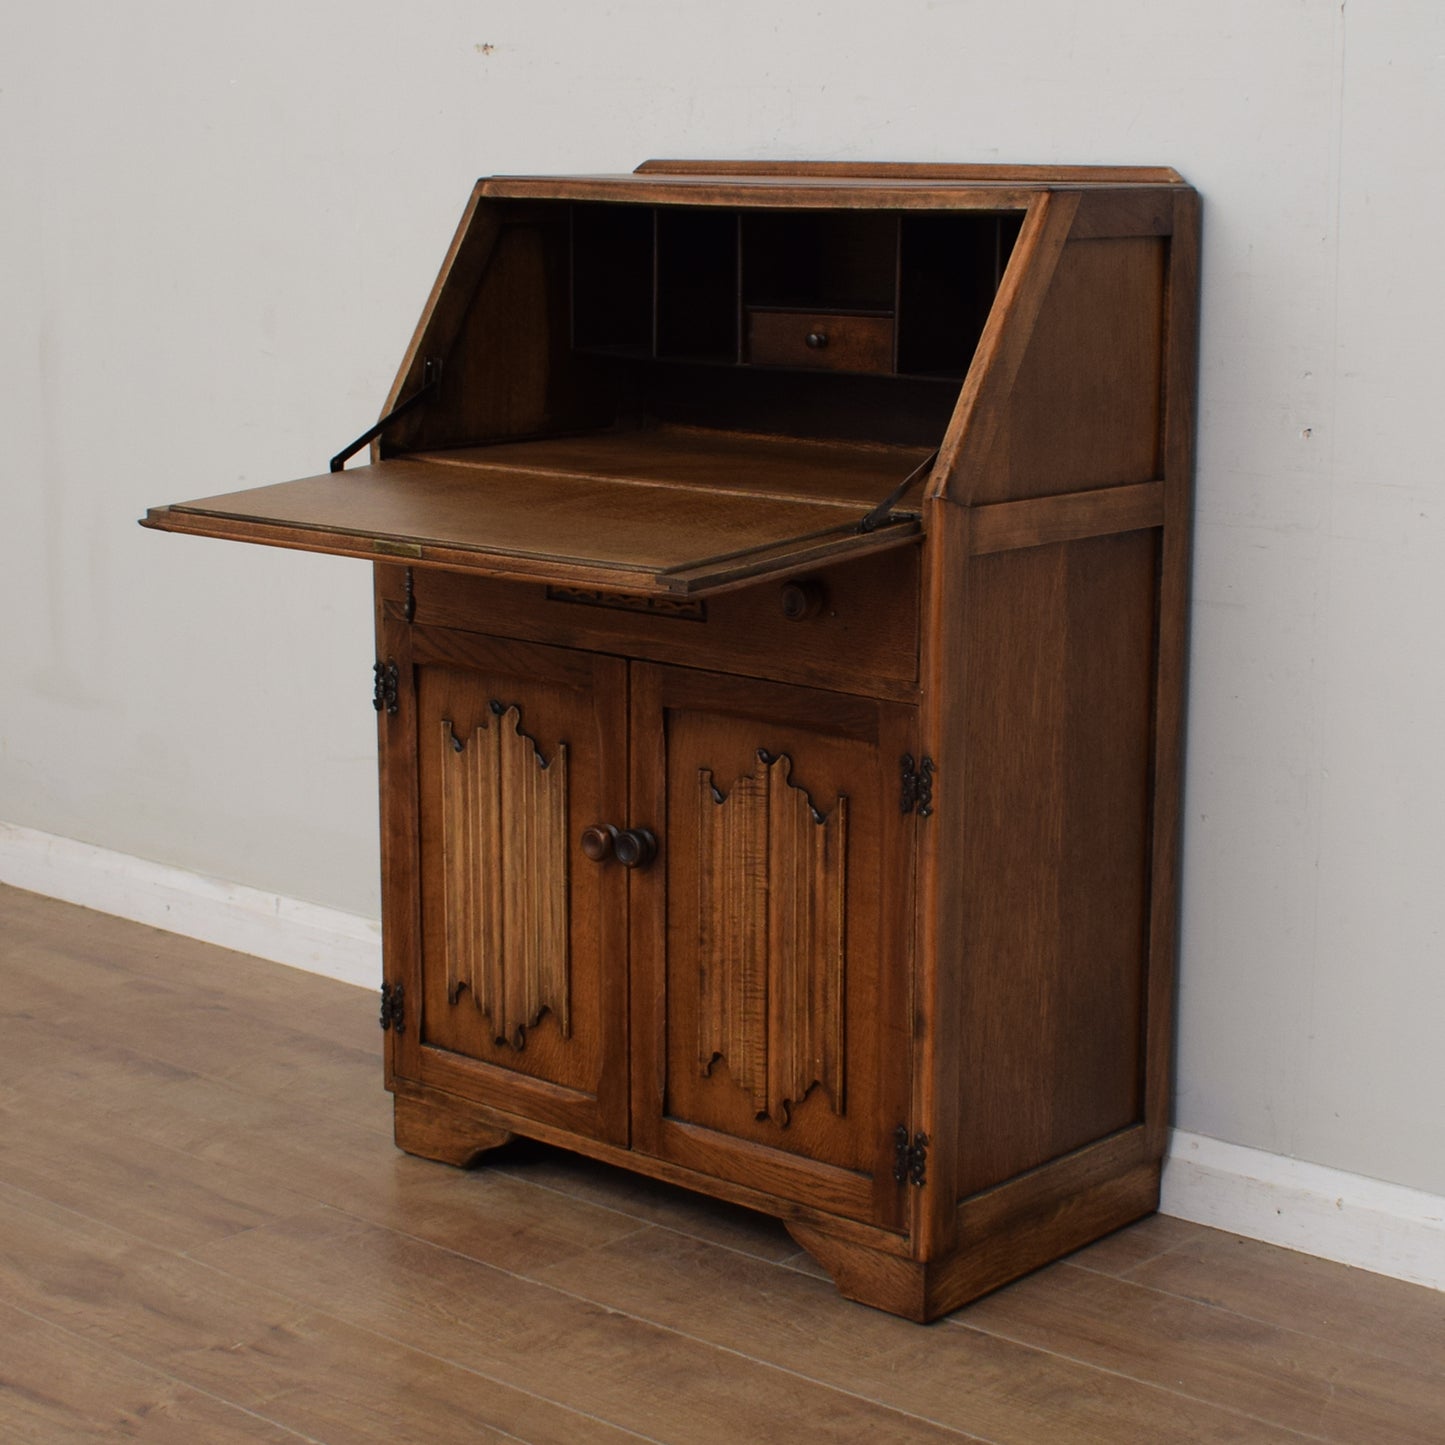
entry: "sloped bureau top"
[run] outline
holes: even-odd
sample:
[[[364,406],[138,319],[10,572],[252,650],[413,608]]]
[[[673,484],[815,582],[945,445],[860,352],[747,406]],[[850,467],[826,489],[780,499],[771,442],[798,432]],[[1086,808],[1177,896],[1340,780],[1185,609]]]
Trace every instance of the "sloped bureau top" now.
[[[493,575],[671,595],[707,593],[905,544],[927,530],[930,497],[968,504],[1031,504],[1032,513],[987,518],[982,532],[1054,531],[1092,504],[1043,505],[1057,494],[1119,493],[1112,504],[1152,517],[1159,506],[1165,256],[1177,209],[1194,195],[1171,169],[652,161],[621,177],[496,177],[478,181],[396,377],[368,466],[151,509],[146,527]],[[1084,462],[1063,477],[1054,464],[1061,447]]]

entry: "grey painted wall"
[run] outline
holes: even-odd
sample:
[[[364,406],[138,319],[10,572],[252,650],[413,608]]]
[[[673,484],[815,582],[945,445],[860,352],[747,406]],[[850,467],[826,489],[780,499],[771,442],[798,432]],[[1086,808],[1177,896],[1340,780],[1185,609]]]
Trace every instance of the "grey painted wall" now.
[[[1203,190],[1206,208],[1197,565],[1186,844],[1178,1122],[1187,1130],[1445,1193],[1442,919],[1442,677],[1437,620],[1445,606],[1445,476],[1437,434],[1445,309],[1440,260],[1445,201],[1436,151],[1445,127],[1445,11],[1432,0],[1267,0],[852,4],[581,3],[196,5],[175,0],[24,6],[3,0],[0,94],[0,377],[6,546],[0,577],[0,819],[359,913],[377,908],[368,570],[361,564],[140,532],[133,523],[147,504],[312,472],[376,414],[474,176],[493,171],[623,170],[649,155],[1172,163]]]

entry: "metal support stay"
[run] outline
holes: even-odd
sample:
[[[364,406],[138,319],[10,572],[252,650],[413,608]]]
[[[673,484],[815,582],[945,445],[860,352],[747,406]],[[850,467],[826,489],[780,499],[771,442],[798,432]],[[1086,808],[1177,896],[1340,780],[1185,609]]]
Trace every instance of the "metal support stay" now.
[[[935,450],[877,505],[858,522],[857,531],[864,534],[873,532],[890,521],[892,509],[920,479],[929,473],[939,458],[939,448]]]
[[[439,382],[442,372],[441,358],[429,358],[424,360],[422,384],[412,395],[399,403],[370,428],[341,451],[331,458],[329,468],[331,472],[341,472],[347,460],[378,437],[390,423],[408,412],[422,400]]]

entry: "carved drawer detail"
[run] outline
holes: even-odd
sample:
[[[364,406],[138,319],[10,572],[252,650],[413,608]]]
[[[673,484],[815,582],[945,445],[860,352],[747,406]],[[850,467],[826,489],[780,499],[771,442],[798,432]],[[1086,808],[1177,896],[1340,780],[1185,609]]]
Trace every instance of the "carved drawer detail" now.
[[[568,881],[567,748],[560,742],[551,760],[544,759],[533,740],[521,731],[519,708],[491,702],[492,722],[478,725],[468,740],[457,737],[451,720],[442,720],[436,744],[442,750],[443,870],[447,998],[454,1006],[467,998],[490,1019],[495,1042],[522,1050],[527,1033],[550,1008],[564,1037],[570,1036]]]
[[[700,1068],[705,1076],[723,1058],[734,1081],[749,1095],[757,1115],[786,1128],[791,1107],[821,1083],[836,1114],[844,1113],[844,993],[847,797],[840,795],[831,814],[823,816],[804,790],[791,782],[792,759],[759,751],[755,772],[737,779],[726,796],[716,787],[711,770],[699,770],[699,906]]]

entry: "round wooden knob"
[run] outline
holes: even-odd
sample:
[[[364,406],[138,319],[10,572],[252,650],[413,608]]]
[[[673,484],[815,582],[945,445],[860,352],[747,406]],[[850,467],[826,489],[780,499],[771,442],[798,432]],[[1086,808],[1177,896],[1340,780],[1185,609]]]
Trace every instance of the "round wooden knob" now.
[[[627,829],[617,833],[613,843],[614,855],[619,863],[630,869],[646,866],[655,858],[658,846],[655,835],[648,829]]]
[[[826,332],[815,331],[808,333],[806,340],[806,345],[811,349],[820,349],[824,347],[828,344],[828,337]]]
[[[785,583],[781,590],[782,612],[787,619],[796,621],[815,616],[823,610],[825,599],[824,588],[820,582],[811,579]]]
[[[618,836],[618,830],[612,825],[603,824],[589,827],[583,830],[580,839],[580,846],[585,856],[592,861],[601,863],[613,855]]]

